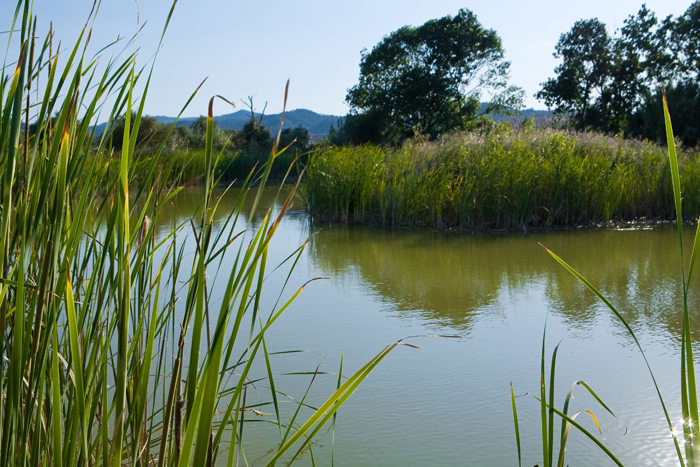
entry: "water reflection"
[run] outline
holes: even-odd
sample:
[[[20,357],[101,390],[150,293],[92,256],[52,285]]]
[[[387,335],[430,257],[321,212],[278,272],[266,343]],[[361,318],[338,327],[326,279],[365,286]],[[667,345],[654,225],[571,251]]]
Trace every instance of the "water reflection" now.
[[[478,313],[498,311],[492,306],[499,296],[542,287],[551,310],[572,325],[589,325],[601,313],[610,314],[590,292],[545,252],[540,243],[566,260],[602,291],[617,307],[633,328],[648,327],[671,334],[675,338],[680,337],[682,301],[677,230],[669,226],[647,230],[623,231],[615,230],[557,231],[529,234],[463,234],[326,226],[314,238],[310,255],[319,268],[336,275],[357,275],[378,294],[395,303],[400,314],[415,316],[439,325],[468,331]],[[690,305],[697,303],[697,292],[690,295]]]
[[[524,235],[515,233],[473,234],[326,225],[311,225],[310,231],[318,230],[311,244],[310,259],[324,274],[359,278],[381,298],[391,303],[398,316],[419,317],[426,322],[468,333],[476,317],[481,313],[498,313],[498,298],[532,290],[533,300],[546,300],[550,310],[571,326],[589,326],[598,316],[611,314],[585,287],[547,254],[541,245],[546,246],[578,270],[608,297],[635,330],[644,328],[679,340],[682,324],[682,301],[677,230],[672,225],[643,230],[569,230],[540,232]],[[252,210],[258,189],[217,189],[213,197],[220,202],[214,217],[215,225],[222,225],[237,203],[242,202],[245,219],[257,226],[271,206],[278,211],[292,187],[284,186],[263,188],[257,210]],[[173,199],[170,207],[162,210],[156,222],[162,230],[198,217],[201,209],[202,189],[188,188]],[[698,291],[691,288],[689,301],[692,316],[697,316]],[[687,231],[685,251],[691,251],[694,231]],[[501,310],[504,316],[517,312],[517,302],[514,310]],[[302,208],[300,198],[294,198],[295,208]]]
[[[215,227],[225,221],[239,203],[243,206],[241,212],[253,225],[258,225],[262,220],[270,208],[280,208],[293,187],[286,185],[281,187],[266,187],[262,189],[257,208],[253,212],[253,207],[259,188],[255,187],[247,189],[235,188],[217,188],[213,191],[212,198],[213,204],[218,203],[214,216]],[[197,224],[200,217],[204,196],[203,188],[192,187],[184,189],[169,202],[169,206],[163,207],[156,222],[160,229],[167,229],[174,224],[178,225],[191,219]],[[294,205],[300,206],[300,198],[294,197]]]
[[[512,437],[512,411],[507,390],[510,379],[520,391],[538,390],[542,324],[546,308],[550,309],[548,352],[572,326],[580,326],[559,352],[560,403],[566,386],[577,379],[587,380],[631,429],[627,437],[613,419],[603,424],[609,446],[628,465],[674,465],[674,453],[650,378],[639,354],[631,343],[621,326],[611,326],[611,314],[601,303],[542,249],[540,242],[568,261],[612,299],[640,336],[665,396],[679,394],[678,357],[682,302],[676,228],[663,226],[649,231],[558,231],[523,234],[466,234],[310,225],[302,210],[284,220],[270,247],[270,265],[276,265],[303,243],[309,233],[319,230],[299,261],[290,283],[300,284],[313,277],[332,277],[336,280],[319,281],[302,294],[269,334],[271,350],[307,349],[329,356],[324,370],[337,368],[342,351],[346,368],[361,368],[384,344],[407,335],[431,333],[437,327],[470,336],[463,341],[432,340],[422,352],[394,352],[351,399],[339,418],[336,458],[348,465],[513,465],[515,455]],[[539,405],[523,402],[519,407],[525,459],[538,463]],[[187,190],[156,220],[162,227],[197,216],[202,192]],[[251,212],[256,189],[249,192],[236,230],[244,229],[249,215],[255,227],[271,205],[277,213],[288,191],[275,201],[276,188],[265,189],[258,210]],[[611,465],[582,437],[573,436],[566,453],[583,465]],[[256,458],[277,441],[275,429],[251,428],[247,453]],[[273,362],[279,374],[306,368],[305,354],[295,354]],[[309,382],[290,375],[278,378],[286,394],[304,395]],[[214,221],[221,228],[240,190],[231,190],[222,199]],[[336,377],[316,379],[317,406],[336,388]],[[270,292],[282,288],[287,272],[268,276]],[[326,437],[316,452],[323,466],[331,463]],[[191,237],[185,240],[185,261],[192,260],[195,243]],[[591,408],[590,400],[576,396],[576,409]],[[673,417],[680,416],[680,404],[670,396]],[[690,252],[693,232],[688,231],[686,252]],[[215,304],[222,292],[212,285]],[[690,296],[694,315],[698,296]],[[224,262],[220,271],[229,271],[232,264]],[[407,421],[420,420],[420,429]],[[319,362],[310,358],[311,371]]]

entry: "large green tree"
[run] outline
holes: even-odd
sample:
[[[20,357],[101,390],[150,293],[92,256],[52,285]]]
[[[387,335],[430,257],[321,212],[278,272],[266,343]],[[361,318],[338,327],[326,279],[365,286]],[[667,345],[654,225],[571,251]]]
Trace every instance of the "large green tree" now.
[[[676,65],[677,64],[678,70],[684,79],[692,79],[696,81],[700,80],[700,1],[696,1],[688,8],[684,14],[677,19],[671,33],[671,41]]]
[[[557,76],[544,83],[536,96],[557,112],[568,115],[573,126],[580,129],[591,128],[604,131],[617,132],[653,139],[663,139],[663,128],[656,124],[661,103],[661,84],[665,85],[669,96],[676,109],[687,113],[688,118],[679,115],[674,118],[676,132],[688,146],[700,143],[700,126],[693,110],[700,99],[700,88],[698,79],[700,75],[700,1],[696,1],[678,18],[669,17],[660,20],[644,4],[636,15],[629,16],[614,37],[610,37],[604,24],[596,19],[577,21],[569,32],[562,34],[554,52],[555,57],[562,60],[555,70]]]
[[[549,79],[537,95],[549,108],[554,107],[557,113],[571,114],[578,126],[584,126],[602,119],[606,119],[607,106],[610,96],[608,87],[613,74],[611,40],[604,24],[597,19],[577,21],[569,32],[562,34],[555,48],[554,56],[563,62],[554,70],[558,77]]]
[[[464,128],[478,115],[482,95],[485,91],[492,97],[488,112],[507,112],[521,108],[525,93],[519,88],[508,85],[509,62],[504,60],[504,52],[501,40],[495,31],[484,28],[471,11],[463,9],[455,17],[449,16],[429,21],[420,27],[406,26],[388,35],[369,52],[363,51],[360,67],[359,83],[348,91],[346,102],[352,107],[346,123],[346,130],[366,130],[366,140],[399,141],[418,132],[434,137],[451,130]]]

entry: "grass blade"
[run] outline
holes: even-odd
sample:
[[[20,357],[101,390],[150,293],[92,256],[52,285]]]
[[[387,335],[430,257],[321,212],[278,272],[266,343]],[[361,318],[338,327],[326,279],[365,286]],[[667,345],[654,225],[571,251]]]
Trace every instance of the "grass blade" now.
[[[510,384],[511,402],[512,406],[514,427],[515,431],[516,443],[518,455],[518,463],[519,467],[522,467],[521,447],[520,438],[520,432],[518,422],[516,403],[512,382],[511,380]]]

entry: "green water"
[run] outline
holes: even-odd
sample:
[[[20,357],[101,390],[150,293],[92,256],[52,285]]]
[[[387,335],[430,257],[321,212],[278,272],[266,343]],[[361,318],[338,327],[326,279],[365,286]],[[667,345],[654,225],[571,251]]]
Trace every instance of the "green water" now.
[[[278,389],[297,399],[302,397],[317,366],[324,373],[317,377],[305,402],[318,406],[335,388],[341,352],[344,356],[344,375],[356,370],[388,344],[407,335],[459,334],[464,339],[414,338],[410,342],[423,348],[398,347],[373,373],[339,414],[335,431],[324,431],[312,448],[316,464],[344,466],[374,465],[399,466],[517,466],[517,458],[509,394],[511,380],[518,395],[539,392],[539,369],[543,325],[547,322],[547,353],[566,335],[558,355],[556,404],[560,409],[570,385],[580,379],[590,384],[624,423],[606,414],[589,395],[577,388],[571,410],[592,409],[600,419],[605,444],[628,466],[677,465],[676,454],[651,380],[639,351],[623,327],[603,305],[545,252],[540,243],[560,255],[606,294],[628,320],[642,343],[674,420],[680,419],[680,339],[682,303],[677,229],[669,225],[651,229],[575,230],[528,233],[466,234],[310,224],[300,199],[282,224],[270,248],[269,271],[313,235],[290,278],[283,299],[311,278],[328,278],[311,283],[266,337],[269,351],[305,350],[310,352],[279,355],[272,359]],[[518,398],[524,466],[541,465],[539,438],[539,405],[531,396]],[[276,427],[253,415],[243,437],[248,462],[263,466],[268,451],[280,437]],[[615,465],[580,433],[571,433],[566,464],[573,466]],[[197,191],[179,196],[171,219],[159,219],[160,224],[182,223],[197,210]],[[269,295],[261,308],[270,310],[289,272],[286,264],[266,278]],[[253,225],[259,223],[268,205],[278,212],[273,189],[267,189],[259,211],[250,214]],[[212,281],[214,294],[223,285],[234,258],[227,258]],[[248,403],[270,401],[266,382],[260,382]],[[291,414],[296,405],[282,397],[283,412]],[[696,318],[697,293],[691,295],[692,318]],[[307,451],[298,464],[311,465],[311,455]],[[594,423],[581,417],[582,423],[592,431]],[[259,411],[272,412],[271,406],[261,405]]]

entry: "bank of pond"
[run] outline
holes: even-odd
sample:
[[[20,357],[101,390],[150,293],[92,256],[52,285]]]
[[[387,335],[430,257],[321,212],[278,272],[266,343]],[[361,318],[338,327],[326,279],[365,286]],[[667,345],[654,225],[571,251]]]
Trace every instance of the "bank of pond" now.
[[[587,132],[580,133],[543,128],[524,127],[517,129],[502,126],[489,133],[467,132],[449,135],[436,141],[414,141],[397,148],[376,147],[371,145],[331,148],[314,153],[308,160],[303,178],[303,192],[310,212],[316,220],[396,226],[475,230],[534,228],[598,224],[616,220],[675,220],[674,204],[667,149],[655,143]],[[697,149],[678,152],[684,212],[690,216],[698,216],[700,208],[700,166]]]

